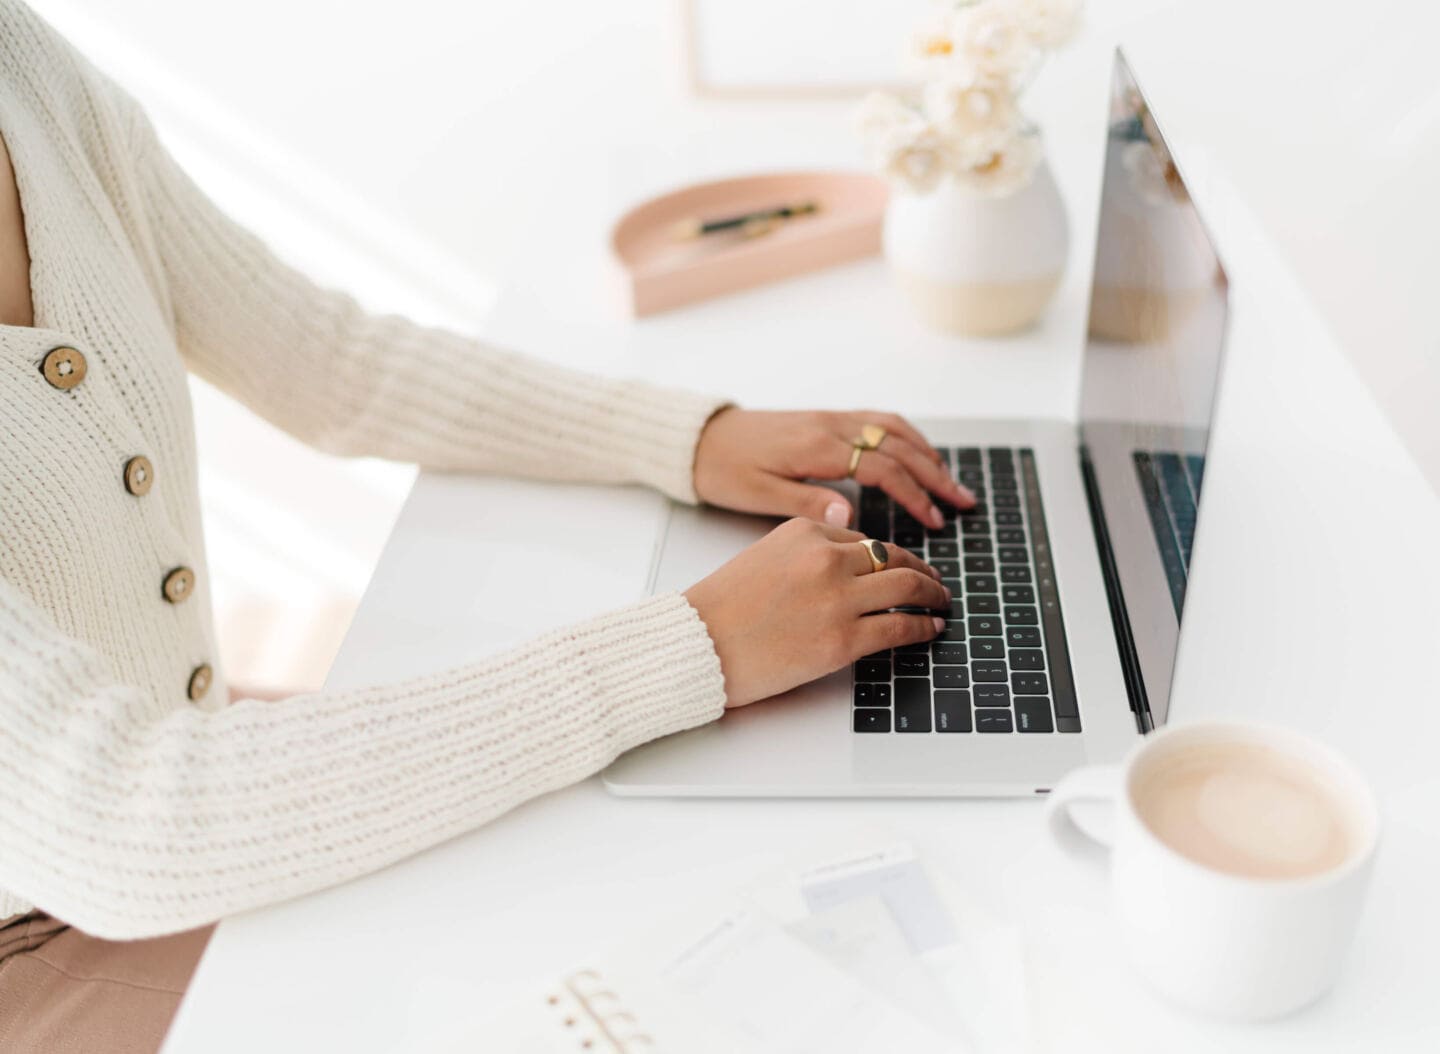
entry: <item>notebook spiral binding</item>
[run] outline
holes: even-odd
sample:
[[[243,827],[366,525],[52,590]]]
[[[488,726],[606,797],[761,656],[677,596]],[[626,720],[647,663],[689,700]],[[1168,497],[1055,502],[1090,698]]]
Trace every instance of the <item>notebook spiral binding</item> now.
[[[625,1009],[621,997],[607,986],[600,973],[593,970],[582,970],[568,975],[557,989],[547,996],[546,1002],[556,1015],[562,1027],[575,1038],[576,1050],[625,1054],[659,1051],[658,1044],[652,1036],[643,1030],[634,1015]]]

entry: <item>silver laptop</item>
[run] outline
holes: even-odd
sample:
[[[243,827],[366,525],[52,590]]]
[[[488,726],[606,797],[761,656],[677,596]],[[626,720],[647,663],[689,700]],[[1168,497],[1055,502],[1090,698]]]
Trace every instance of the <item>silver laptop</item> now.
[[[948,510],[944,529],[927,529],[876,489],[857,493],[860,531],[907,547],[941,570],[955,597],[945,633],[936,641],[875,655],[779,698],[729,713],[721,721],[638,748],[612,764],[603,777],[612,792],[625,795],[978,796],[1043,794],[1067,771],[1083,763],[1117,759],[1142,732],[1164,722],[1197,526],[1205,453],[1223,348],[1228,297],[1225,272],[1133,76],[1117,52],[1078,423],[1049,420],[935,420],[918,422],[960,479],[981,496],[976,510]],[[651,584],[655,592],[685,589],[773,527],[772,521],[676,505],[658,548]]]

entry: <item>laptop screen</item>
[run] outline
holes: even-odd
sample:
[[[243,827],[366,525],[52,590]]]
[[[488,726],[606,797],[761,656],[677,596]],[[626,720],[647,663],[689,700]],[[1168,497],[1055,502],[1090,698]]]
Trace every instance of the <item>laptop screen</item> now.
[[[1227,283],[1223,268],[1154,119],[1122,55],[1116,55],[1081,395],[1081,434],[1089,487],[1100,514],[1103,555],[1113,591],[1118,585],[1133,651],[1124,657],[1132,702],[1147,707],[1155,725],[1165,722],[1202,488],[1207,443],[1225,334]]]

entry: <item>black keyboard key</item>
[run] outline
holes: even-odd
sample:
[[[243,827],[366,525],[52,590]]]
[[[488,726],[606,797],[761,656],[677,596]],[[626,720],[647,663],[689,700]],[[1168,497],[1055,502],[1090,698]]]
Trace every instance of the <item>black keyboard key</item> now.
[[[949,642],[962,642],[966,640],[967,635],[964,621],[946,621],[945,628],[935,640]]]
[[[927,732],[931,730],[930,682],[923,678],[898,678],[895,682],[894,728],[896,732]]]
[[[989,457],[992,462],[996,462],[1009,463],[1013,462],[1014,452],[1010,447],[990,447],[987,452]]]
[[[859,707],[889,707],[891,703],[891,688],[890,684],[858,683],[854,687],[854,706]]]
[[[976,707],[1009,707],[1010,703],[1009,687],[1004,684],[988,683],[986,684],[977,684],[974,691],[974,702]]]
[[[924,542],[924,535],[923,530],[916,528],[897,528],[890,539],[898,546],[909,549],[922,547]]]
[[[960,555],[958,543],[952,540],[932,540],[929,545],[929,554],[932,559],[957,559]]]
[[[997,472],[992,472],[992,477],[991,486],[997,493],[997,508],[1000,504],[998,497],[998,492],[1016,491],[1018,487],[1017,481],[1013,474],[1001,474]]]
[[[1004,662],[996,661],[977,661],[972,661],[971,668],[974,680],[978,683],[997,683],[1004,682],[1007,678],[1007,670]]]
[[[972,728],[970,698],[969,692],[960,690],[936,691],[934,697],[935,727],[937,732],[970,732]]]
[[[1011,713],[1007,710],[977,710],[975,716],[975,723],[976,731],[982,733],[1008,733],[1013,731]]]
[[[1018,494],[1014,493],[1000,492],[994,495],[993,500],[994,506],[998,509],[1017,509],[1020,505],[1020,500]]]
[[[1044,669],[1044,656],[1042,650],[1034,648],[1010,650],[1008,657],[1011,669],[1019,671],[1035,671]]]
[[[940,573],[942,578],[955,578],[959,576],[960,572],[960,563],[956,560],[930,560],[930,566]]]
[[[998,511],[995,516],[995,521],[997,525],[1006,526],[1014,526],[1019,525],[1023,522],[1021,514],[1016,511]]]
[[[1033,604],[1035,600],[1034,590],[1031,586],[1005,585],[1002,590],[1002,596],[1007,604]]]
[[[961,581],[957,578],[941,578],[941,584],[951,591],[952,598],[961,596],[963,592],[963,586]]]
[[[1029,555],[1026,549],[1018,547],[1001,547],[998,551],[1001,563],[1028,563],[1029,559]]]
[[[891,713],[890,709],[864,708],[854,710],[854,732],[859,733],[888,733],[891,729]]]
[[[968,630],[971,638],[986,636],[1000,636],[1002,632],[1000,619],[992,616],[971,616],[968,620]]]
[[[981,451],[977,448],[970,447],[968,448],[958,448],[955,452],[955,457],[957,464],[968,465],[981,464]]]
[[[991,543],[989,537],[977,535],[964,538],[963,543],[963,551],[967,554],[988,556],[991,552]]]
[[[927,526],[925,532],[927,538],[932,540],[939,539],[955,539],[957,532],[954,521],[948,521],[938,528]]]
[[[966,593],[998,593],[998,583],[994,575],[967,575],[964,580]]]
[[[975,517],[973,518],[987,517],[989,513],[989,509],[985,502],[979,501],[977,504],[967,509],[960,510],[961,515],[968,518]]]
[[[1015,716],[1018,730],[1023,733],[1049,733],[1054,731],[1049,701],[1045,698],[1034,697],[1018,698],[1015,704]]]
[[[1027,583],[1031,581],[1030,569],[1026,566],[1010,565],[1001,567],[1000,572],[1001,581],[1007,583]]]
[[[924,655],[928,655],[929,647],[927,643],[919,642],[920,643],[909,644],[901,646],[895,649],[895,653],[913,655],[917,654]]]
[[[996,538],[998,543],[1008,545],[1025,545],[1025,532],[1021,529],[1012,527],[1000,528],[996,533]]]
[[[1015,673],[1011,679],[1011,684],[1014,694],[1018,696],[1027,695],[1049,695],[1049,689],[1048,681],[1044,673]]]
[[[964,667],[960,666],[936,666],[933,671],[933,682],[936,689],[964,689],[970,687],[969,671]]]
[[[949,618],[953,620],[958,620],[965,617],[964,604],[963,599],[955,598],[951,600],[950,607]]]
[[[936,666],[963,665],[968,664],[969,658],[968,649],[965,644],[945,642],[933,644],[931,648],[931,655],[932,661]]]
[[[969,536],[982,535],[988,535],[991,527],[987,519],[970,519],[961,522],[961,531],[969,541]],[[984,548],[988,552],[988,540]]]
[[[1034,606],[1021,606],[1008,606],[1004,609],[1005,619],[1008,625],[1038,625],[1038,615]]]
[[[1005,649],[1002,641],[998,638],[976,638],[971,645],[972,657],[979,660],[996,660],[1005,658]]]
[[[928,654],[900,654],[895,657],[894,670],[897,677],[923,677],[929,673],[929,661]]]
[[[1039,627],[1011,626],[1006,629],[1006,640],[1012,647],[1039,648],[1042,643]]]
[[[993,594],[978,594],[968,598],[968,608],[971,614],[1000,614],[1000,598]]]
[[[994,558],[989,555],[971,555],[963,559],[965,573],[991,574],[995,573],[995,565]]]
[[[957,474],[959,481],[968,485],[982,484],[984,480],[984,474],[983,469],[972,467],[966,467],[960,469]]]
[[[882,662],[870,660],[861,660],[855,664],[855,681],[860,682],[889,682],[891,673],[891,666],[889,662]]]

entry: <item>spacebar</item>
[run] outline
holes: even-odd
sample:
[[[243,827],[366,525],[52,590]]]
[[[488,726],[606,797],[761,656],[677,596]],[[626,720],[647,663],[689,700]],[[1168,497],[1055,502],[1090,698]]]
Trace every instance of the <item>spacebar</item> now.
[[[1033,453],[1029,449],[1021,451],[1020,459],[1027,506],[1033,560],[1035,565],[1037,592],[1051,685],[1057,732],[1079,733],[1081,725],[1052,558]]]

